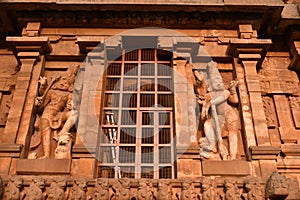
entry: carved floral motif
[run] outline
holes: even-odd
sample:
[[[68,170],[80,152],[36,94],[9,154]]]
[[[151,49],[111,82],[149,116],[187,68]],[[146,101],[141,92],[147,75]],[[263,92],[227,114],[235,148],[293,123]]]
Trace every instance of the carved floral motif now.
[[[275,127],[277,123],[276,122],[276,118],[275,120],[276,115],[275,110],[274,103],[272,98],[268,96],[264,96],[262,97],[264,110],[266,117],[267,123],[269,127]]]

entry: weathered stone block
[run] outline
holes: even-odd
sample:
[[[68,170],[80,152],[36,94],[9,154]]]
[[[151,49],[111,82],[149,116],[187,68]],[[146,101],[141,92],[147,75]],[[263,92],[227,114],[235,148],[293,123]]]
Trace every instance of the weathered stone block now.
[[[69,159],[32,159],[34,160],[26,159],[19,159],[21,160],[17,160],[17,164],[16,169],[17,174],[26,175],[33,175],[52,174],[68,174],[70,173],[71,165],[71,160]]]
[[[224,175],[224,176],[228,175],[237,176],[246,176],[251,174],[250,165],[250,163],[246,161],[240,160],[234,160],[230,161],[202,161],[202,171],[204,176]]]

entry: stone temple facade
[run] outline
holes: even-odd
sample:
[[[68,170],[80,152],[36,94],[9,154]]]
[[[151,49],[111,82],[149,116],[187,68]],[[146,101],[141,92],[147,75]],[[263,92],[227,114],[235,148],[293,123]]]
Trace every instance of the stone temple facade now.
[[[91,0],[0,0],[0,199],[13,200],[71,199],[75,200],[134,200],[227,200],[300,199],[300,90],[299,86],[300,62],[300,8],[298,0],[258,0],[254,1],[232,0],[159,0],[155,1]]]

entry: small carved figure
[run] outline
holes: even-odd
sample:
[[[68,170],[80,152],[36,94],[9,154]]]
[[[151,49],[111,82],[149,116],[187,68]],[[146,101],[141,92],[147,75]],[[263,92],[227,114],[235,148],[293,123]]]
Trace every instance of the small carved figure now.
[[[239,192],[239,190],[237,186],[235,181],[230,179],[226,179],[224,182],[225,188],[225,200],[239,200],[241,196]]]
[[[183,200],[196,200],[197,195],[196,195],[192,180],[188,179],[184,179],[183,181],[182,179],[182,184],[180,196],[178,193],[176,195],[178,199]]]
[[[130,189],[130,180],[125,178],[126,179],[119,179],[113,184],[112,188],[114,192],[114,196],[113,199],[118,200],[130,200],[131,196]]]
[[[266,197],[270,199],[283,199],[288,196],[289,192],[289,185],[288,181],[286,177],[281,175],[277,172],[273,172],[269,178],[266,183]]]
[[[50,186],[49,190],[48,197],[47,199],[54,200],[65,200],[65,194],[66,184],[66,180],[62,177],[58,177],[54,179]]]
[[[95,190],[94,194],[94,198],[92,199],[97,200],[108,200],[110,196],[109,191],[109,184],[108,179],[102,179],[100,178],[96,180]]]
[[[247,191],[247,194],[244,194],[243,197],[246,200],[261,200],[265,199],[264,196],[262,188],[260,184],[260,182],[258,178],[250,178],[245,181],[245,187]]]
[[[11,200],[20,200],[24,199],[25,195],[22,191],[23,187],[23,181],[22,177],[16,176],[11,176],[7,185],[4,195],[4,199]]]
[[[74,179],[74,184],[72,189],[71,200],[86,200],[87,183],[88,182],[84,179],[76,179],[75,181]]]
[[[220,199],[220,195],[217,193],[216,188],[215,182],[213,182],[208,178],[204,178],[202,184],[202,194],[198,195],[201,197],[198,199],[205,200],[215,200]]]
[[[33,178],[31,183],[28,189],[27,188],[26,200],[42,200],[46,198],[46,194],[44,193],[45,187],[45,182],[44,178],[40,177],[35,177],[37,178]]]
[[[55,158],[58,159],[71,159],[71,155],[72,139],[72,134],[67,132],[59,134],[58,137],[58,142],[57,146],[55,150]]]
[[[153,200],[153,195],[154,193],[152,183],[149,179],[142,179],[139,181],[138,196],[138,200]]]
[[[172,192],[169,185],[170,183],[170,182],[166,180],[162,180],[160,179],[158,183],[158,188],[157,199],[160,200],[172,200]]]
[[[31,140],[31,147],[30,145],[32,151],[42,145],[43,156],[38,155],[39,158],[51,158],[51,153],[55,147],[51,147],[52,139],[56,140],[55,141],[59,140],[59,136],[64,135],[68,135],[75,122],[75,118],[71,111],[72,109],[72,94],[75,77],[79,67],[78,65],[73,65],[61,76],[52,79],[49,85],[46,77],[41,77],[39,82],[40,84],[39,92],[41,96],[37,96],[35,104],[38,112],[35,126],[36,130]],[[61,153],[63,156],[59,155],[59,157],[69,157],[69,154]],[[63,151],[67,150],[65,149],[71,145],[66,145]],[[69,153],[72,150],[68,149]],[[62,151],[60,148],[58,152]]]
[[[224,89],[223,80],[219,73],[215,62],[211,62],[207,65],[209,84],[204,80],[204,74],[194,70],[194,74],[196,78],[195,90],[199,105],[201,109],[200,120],[202,120],[205,137],[200,138],[199,142],[200,148],[200,154],[201,158],[212,159],[219,159],[226,160],[228,159],[235,160],[237,156],[237,152],[238,148],[237,144],[238,134],[240,131],[240,127],[239,114],[236,106],[239,102],[236,91],[236,87],[239,81],[231,81],[227,89]],[[222,136],[228,136],[229,144],[229,156],[226,146],[224,145]]]

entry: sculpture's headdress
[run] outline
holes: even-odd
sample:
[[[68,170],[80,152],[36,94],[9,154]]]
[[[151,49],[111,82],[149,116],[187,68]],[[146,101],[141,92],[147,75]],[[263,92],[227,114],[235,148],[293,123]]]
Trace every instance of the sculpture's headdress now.
[[[210,81],[211,82],[215,79],[222,79],[222,78],[218,70],[217,63],[213,61],[212,61],[207,64],[207,68],[208,78]]]
[[[69,82],[69,83],[73,84],[75,80],[77,72],[78,72],[80,66],[78,64],[74,64],[70,66],[66,72],[63,73],[65,74],[61,75],[66,78]]]

